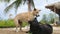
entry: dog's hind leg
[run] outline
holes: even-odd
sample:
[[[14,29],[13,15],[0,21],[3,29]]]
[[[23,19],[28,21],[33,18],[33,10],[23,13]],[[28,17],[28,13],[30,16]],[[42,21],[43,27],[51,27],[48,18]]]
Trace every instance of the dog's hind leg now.
[[[18,20],[18,22],[21,32],[22,30],[22,21]]]

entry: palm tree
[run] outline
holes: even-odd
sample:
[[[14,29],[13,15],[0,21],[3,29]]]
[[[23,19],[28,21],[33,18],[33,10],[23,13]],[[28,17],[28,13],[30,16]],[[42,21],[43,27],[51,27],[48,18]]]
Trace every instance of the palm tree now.
[[[31,11],[31,5],[34,9],[35,8],[33,0],[16,0],[8,6],[6,7],[4,11],[5,11],[5,13],[9,12],[9,8],[10,10],[14,5],[16,10],[15,11],[17,14],[17,10],[20,5],[23,4],[27,3],[28,5],[28,11]],[[9,2],[11,1],[9,0],[0,0],[0,1]]]

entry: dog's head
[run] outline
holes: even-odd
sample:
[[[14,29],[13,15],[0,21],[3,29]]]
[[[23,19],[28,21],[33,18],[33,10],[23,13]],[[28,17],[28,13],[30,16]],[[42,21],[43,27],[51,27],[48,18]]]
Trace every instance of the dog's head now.
[[[42,10],[39,10],[35,8],[34,7],[33,14],[35,16],[39,16],[39,12]]]

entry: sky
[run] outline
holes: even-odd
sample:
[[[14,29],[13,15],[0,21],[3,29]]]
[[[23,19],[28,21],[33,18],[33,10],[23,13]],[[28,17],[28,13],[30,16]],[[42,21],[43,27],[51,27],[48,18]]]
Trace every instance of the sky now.
[[[47,15],[53,11],[50,10],[45,8],[46,5],[51,4],[57,2],[59,2],[60,0],[34,0],[35,6],[36,8],[41,10],[42,11],[38,14],[41,15],[37,18],[39,22],[42,18],[43,16],[43,14],[47,14]],[[12,17],[13,18],[15,17],[15,13],[14,10],[15,12],[14,8],[10,9],[10,12],[6,15],[4,15],[4,11],[3,13],[4,9],[9,5],[3,2],[0,2],[0,17],[3,19],[8,19],[9,18],[9,14],[13,14]],[[23,5],[22,5],[18,8],[17,13],[17,14],[25,12],[29,11],[28,10],[27,4]],[[12,1],[8,4],[11,4],[14,0],[13,1],[11,0]]]

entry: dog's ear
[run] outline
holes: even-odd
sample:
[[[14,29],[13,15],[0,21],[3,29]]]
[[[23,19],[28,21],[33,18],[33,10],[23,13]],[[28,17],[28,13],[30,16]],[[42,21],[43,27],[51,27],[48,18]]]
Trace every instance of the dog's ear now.
[[[36,8],[34,8],[34,11],[36,11]]]

